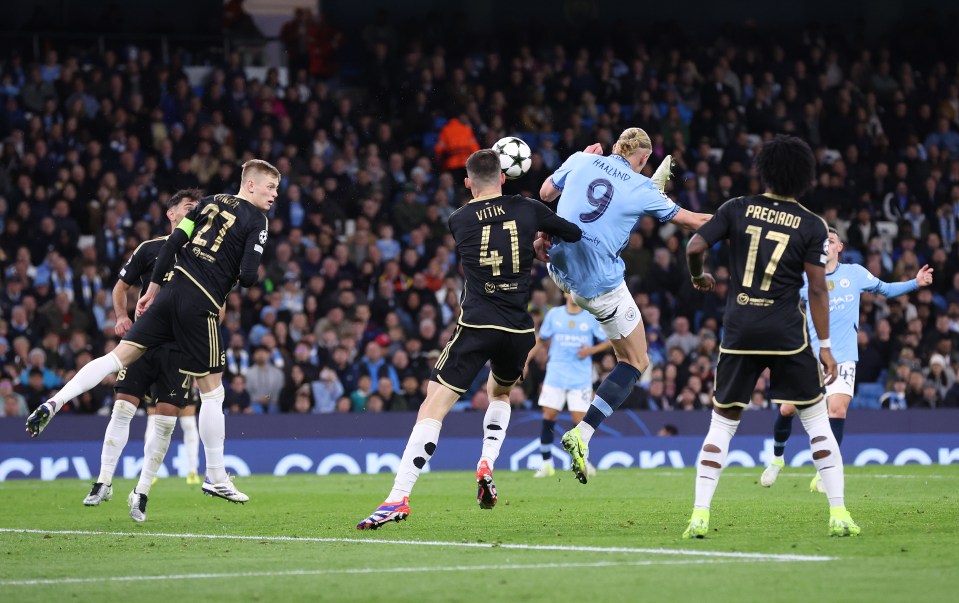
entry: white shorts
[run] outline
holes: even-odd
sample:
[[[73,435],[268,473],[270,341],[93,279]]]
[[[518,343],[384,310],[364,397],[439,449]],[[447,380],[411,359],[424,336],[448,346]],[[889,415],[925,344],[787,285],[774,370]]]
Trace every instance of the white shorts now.
[[[856,363],[852,361],[845,361],[838,364],[838,375],[835,381],[831,384],[825,386],[825,395],[827,399],[834,394],[844,394],[852,397],[854,394],[854,389],[856,374]]]
[[[625,283],[621,283],[617,288],[611,291],[590,299],[585,299],[573,292],[572,296],[577,305],[591,313],[598,321],[605,335],[611,340],[623,339],[632,333],[634,329],[642,325],[642,319],[638,308]]]
[[[593,393],[592,387],[580,389],[565,389],[543,384],[538,402],[539,406],[551,408],[562,412],[567,405],[570,412],[576,412],[585,413],[589,408],[592,401]]]

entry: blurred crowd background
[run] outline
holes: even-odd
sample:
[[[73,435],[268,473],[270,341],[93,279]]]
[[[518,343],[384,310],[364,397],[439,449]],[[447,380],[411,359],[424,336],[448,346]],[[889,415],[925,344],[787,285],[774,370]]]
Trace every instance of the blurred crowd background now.
[[[864,293],[860,316],[857,406],[898,409],[959,406],[955,374],[959,328],[959,64],[952,38],[956,17],[922,19],[868,36],[859,22],[848,27],[808,25],[768,33],[748,21],[691,35],[675,23],[616,29],[617,35],[558,38],[527,24],[471,39],[442,19],[412,27],[380,8],[362,29],[340,27],[332,17],[299,7],[268,42],[238,0],[224,9],[224,29],[244,43],[214,49],[49,36],[14,38],[0,57],[0,409],[6,416],[27,415],[88,360],[116,346],[111,291],[121,266],[141,241],[168,233],[163,202],[178,189],[199,188],[207,194],[238,191],[238,166],[251,157],[269,160],[283,173],[258,286],[230,294],[221,340],[229,343],[224,379],[230,413],[416,411],[434,362],[455,326],[463,283],[446,218],[469,198],[462,181],[464,157],[506,135],[520,136],[534,149],[532,170],[505,190],[537,198],[540,185],[570,154],[598,140],[608,152],[622,129],[639,125],[652,136],[654,148],[647,175],[670,153],[679,163],[668,194],[689,210],[711,212],[730,197],[761,192],[750,161],[760,141],[780,132],[801,136],[814,148],[818,161],[816,185],[802,202],[838,229],[847,246],[842,261],[859,263],[883,281],[908,280],[925,263],[936,268],[933,286],[892,301]],[[643,218],[624,252],[627,282],[642,312],[650,348],[651,366],[625,405],[630,408],[687,411],[709,408],[728,286],[724,245],[711,250],[718,287],[705,296],[691,289],[683,251],[689,233]],[[547,360],[541,353],[510,398],[517,407],[535,407]],[[537,321],[562,298],[537,264],[530,310]],[[76,413],[107,412],[113,398],[107,381],[70,405]],[[484,373],[456,410],[485,409]],[[259,66],[266,42],[281,46],[282,66]],[[611,354],[594,357],[596,382],[615,364]],[[753,408],[769,407],[763,378],[753,396]]]

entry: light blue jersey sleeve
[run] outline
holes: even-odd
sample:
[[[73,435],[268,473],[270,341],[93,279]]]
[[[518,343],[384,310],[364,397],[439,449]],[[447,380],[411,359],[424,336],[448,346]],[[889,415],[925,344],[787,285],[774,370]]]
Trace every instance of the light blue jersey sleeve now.
[[[802,303],[807,304],[808,302],[808,277],[804,272],[802,276],[803,280],[803,285],[799,292],[800,299]]]
[[[666,195],[653,185],[642,189],[641,188],[643,213],[654,217],[661,223],[665,223],[672,219],[678,213],[681,208]]]
[[[552,324],[554,323],[551,319],[556,311],[556,307],[547,312],[541,324],[539,334],[540,339],[546,341],[550,340],[554,335]]]
[[[584,154],[583,152],[575,152],[555,171],[550,180],[554,187],[560,191],[563,191],[565,187],[567,177],[570,172]]]
[[[889,283],[875,277],[864,267],[857,265],[856,273],[859,280],[861,290],[880,294],[886,297],[895,297],[910,293],[920,288],[914,279],[906,282]]]

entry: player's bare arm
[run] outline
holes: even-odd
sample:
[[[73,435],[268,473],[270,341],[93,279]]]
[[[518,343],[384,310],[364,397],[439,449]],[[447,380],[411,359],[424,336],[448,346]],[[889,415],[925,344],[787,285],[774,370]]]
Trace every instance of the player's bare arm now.
[[[668,221],[689,230],[695,231],[708,222],[712,218],[712,214],[693,212],[680,208],[674,217]]]
[[[693,286],[698,290],[705,292],[711,290],[715,284],[715,280],[712,275],[704,271],[704,257],[708,247],[706,240],[698,234],[694,234],[687,245],[686,253],[687,255],[687,262],[689,269]],[[680,210],[681,213],[686,210]]]
[[[552,181],[552,176],[546,178],[540,189],[540,197],[542,201],[549,203],[553,202],[560,197],[562,191],[555,186]]]
[[[813,321],[820,343],[820,358],[826,385],[832,384],[837,376],[837,363],[833,357],[829,346],[821,344],[829,340],[829,297],[825,277],[825,267],[806,262],[804,268],[808,282],[808,296],[809,306]]]
[[[116,335],[123,337],[132,325],[127,306],[128,293],[132,286],[120,279],[118,279],[113,289],[112,294],[113,305],[116,318],[115,331]]]

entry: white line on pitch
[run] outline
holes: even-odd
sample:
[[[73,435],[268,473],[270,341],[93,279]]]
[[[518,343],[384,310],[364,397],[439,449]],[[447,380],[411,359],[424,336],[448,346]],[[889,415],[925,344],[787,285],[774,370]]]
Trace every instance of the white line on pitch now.
[[[73,578],[49,578],[6,580],[0,580],[0,586],[26,586],[122,582],[157,581],[191,579],[215,579],[228,578],[312,576],[348,574],[415,573],[440,572],[518,570],[628,567],[709,564],[726,563],[728,560],[648,560],[640,561],[573,563],[556,563],[492,565],[439,566],[379,568],[353,568],[322,570],[299,570],[219,573],[205,573],[162,575],[110,576]]]
[[[883,479],[946,479],[959,477],[959,473],[955,476],[939,475],[916,475],[894,474],[861,474],[845,472],[845,478],[855,478],[870,479],[874,478]],[[748,468],[736,467],[741,471],[731,471],[727,470],[722,473],[723,477],[739,477],[756,478],[753,469],[757,470],[761,468]],[[779,477],[798,478],[809,479],[811,474],[811,470],[815,468],[811,465],[804,465],[800,467],[786,467],[790,469],[805,469],[809,471],[805,474],[787,473],[781,473]],[[692,474],[688,472],[670,471],[658,471],[648,476],[684,477],[688,477]],[[646,473],[640,473],[640,477],[646,477]],[[742,471],[742,469],[749,469],[749,472]]]
[[[99,536],[135,536],[142,537],[253,541],[345,543],[467,548],[498,548],[510,550],[551,551],[597,553],[630,553],[736,559],[748,559],[766,561],[792,561],[808,562],[836,560],[836,557],[786,554],[775,554],[655,548],[574,546],[568,545],[539,545],[504,543],[489,543],[401,540],[352,538],[228,535],[179,533],[150,533],[70,530],[51,530],[0,528],[0,533],[43,534]]]

